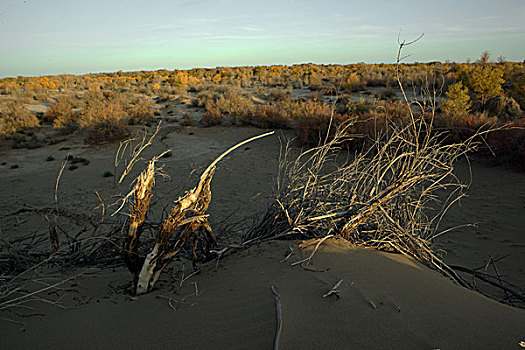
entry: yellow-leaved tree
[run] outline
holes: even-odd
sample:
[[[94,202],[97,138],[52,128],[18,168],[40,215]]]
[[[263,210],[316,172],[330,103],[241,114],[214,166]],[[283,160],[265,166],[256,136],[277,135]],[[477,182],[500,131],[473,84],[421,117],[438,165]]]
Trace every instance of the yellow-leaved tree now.
[[[450,85],[446,93],[446,99],[441,102],[440,106],[444,114],[448,117],[457,117],[459,118],[468,116],[471,104],[470,99],[467,88],[463,86],[461,81],[454,84]]]

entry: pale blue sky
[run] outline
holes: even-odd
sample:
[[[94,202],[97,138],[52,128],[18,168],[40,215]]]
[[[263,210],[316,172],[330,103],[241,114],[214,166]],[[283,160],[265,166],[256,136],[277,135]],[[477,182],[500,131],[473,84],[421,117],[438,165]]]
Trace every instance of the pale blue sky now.
[[[405,52],[413,55],[408,60],[422,62],[438,60],[464,61],[468,58],[475,60],[483,50],[491,51],[493,59],[502,54],[509,60],[522,61],[525,57],[525,0],[443,0],[439,1],[413,0],[369,0],[365,1],[339,0],[258,0],[45,0],[0,0],[0,77],[6,76],[144,70],[243,65],[289,64],[311,62],[317,63],[394,62],[396,53],[398,33],[410,40],[425,32],[424,38]]]

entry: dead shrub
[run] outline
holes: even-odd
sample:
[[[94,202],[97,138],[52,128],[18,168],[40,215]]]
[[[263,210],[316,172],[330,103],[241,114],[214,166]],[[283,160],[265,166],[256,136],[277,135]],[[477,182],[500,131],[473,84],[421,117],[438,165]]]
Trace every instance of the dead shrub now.
[[[244,236],[244,242],[281,238],[323,240],[330,237],[340,237],[356,245],[409,255],[428,266],[435,268],[465,287],[474,288],[469,282],[463,279],[450,267],[446,265],[433,247],[433,239],[442,233],[439,228],[441,219],[451,205],[462,197],[466,187],[454,174],[454,164],[461,157],[475,149],[474,137],[459,143],[451,144],[442,143],[438,133],[433,132],[433,126],[420,116],[413,116],[407,126],[389,122],[387,131],[375,139],[372,145],[355,154],[340,152],[342,146],[354,138],[351,120],[337,127],[331,138],[316,147],[305,150],[296,158],[284,151],[277,186],[279,192],[270,207]],[[308,263],[311,259],[305,259],[297,263]],[[431,216],[427,208],[434,208]]]

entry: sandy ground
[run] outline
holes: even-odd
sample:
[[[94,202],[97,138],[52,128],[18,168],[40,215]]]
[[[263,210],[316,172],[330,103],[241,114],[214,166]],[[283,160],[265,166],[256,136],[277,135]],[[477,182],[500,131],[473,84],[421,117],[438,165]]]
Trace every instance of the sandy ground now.
[[[455,285],[438,273],[401,256],[354,248],[341,241],[327,242],[317,253],[311,266],[315,271],[289,266],[301,256],[296,242],[276,241],[264,243],[202,266],[201,273],[190,278],[180,285],[181,269],[187,262],[178,262],[164,274],[156,291],[135,299],[123,292],[131,279],[126,269],[65,271],[66,275],[84,272],[62,303],[71,309],[64,310],[51,305],[39,305],[37,315],[20,319],[12,312],[0,313],[0,318],[17,319],[26,325],[1,320],[0,349],[134,348],[267,349],[272,347],[276,326],[275,300],[269,286],[274,285],[281,295],[283,323],[280,347],[284,349],[350,348],[459,349],[514,349],[525,336],[525,311],[507,306]],[[8,214],[2,216],[2,235],[8,237],[47,228],[47,223],[38,215],[26,214],[13,217],[6,215],[24,207],[53,207],[55,183],[63,158],[68,154],[88,159],[90,164],[63,171],[58,192],[59,207],[71,214],[84,214],[99,203],[95,189],[108,204],[116,200],[113,194],[127,192],[127,183],[115,188],[113,177],[103,177],[104,172],[113,170],[113,160],[118,144],[89,147],[73,137],[63,142],[32,150],[11,148],[6,144],[0,146],[0,212]],[[475,161],[472,165],[473,181],[469,196],[449,212],[442,228],[468,223],[478,223],[476,228],[461,228],[440,238],[437,245],[446,252],[445,259],[450,263],[471,267],[482,266],[487,258],[511,254],[497,264],[500,274],[525,289],[525,216],[525,176],[503,168],[492,168]],[[230,222],[261,212],[270,200],[278,167],[280,144],[277,135],[254,142],[236,151],[219,165],[212,184],[213,199],[209,210],[212,226],[220,225],[226,218]],[[162,210],[186,190],[194,186],[201,171],[218,155],[235,143],[265,131],[251,128],[172,128],[164,128],[153,146],[144,153],[145,159],[168,148],[172,149],[171,157],[163,158],[165,172],[171,178],[159,180],[154,191],[150,221],[161,215]],[[341,278],[340,298],[322,296]],[[463,178],[468,178],[467,164],[459,164],[458,171]],[[296,253],[287,262],[281,262],[291,245]],[[131,176],[141,169],[139,164]]]

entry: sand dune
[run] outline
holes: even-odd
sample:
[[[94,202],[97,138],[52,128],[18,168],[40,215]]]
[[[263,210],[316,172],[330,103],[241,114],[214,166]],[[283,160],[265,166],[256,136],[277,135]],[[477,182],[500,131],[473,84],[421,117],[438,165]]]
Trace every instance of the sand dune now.
[[[25,332],[18,331],[19,325],[5,325],[1,345],[3,349],[12,348],[125,348],[268,349],[272,347],[276,325],[275,301],[269,286],[274,285],[281,295],[283,326],[280,342],[282,349],[356,348],[451,349],[497,349],[516,348],[523,335],[525,312],[501,304],[453,284],[442,276],[403,256],[356,248],[341,240],[325,241],[317,252],[310,267],[320,272],[290,266],[290,262],[298,260],[298,253],[285,262],[280,262],[291,244],[287,241],[267,242],[223,259],[215,271],[215,261],[203,266],[201,274],[190,278],[177,293],[170,291],[173,282],[164,282],[157,291],[134,300],[118,295],[93,301],[76,309],[64,311],[48,311],[46,316],[31,319]],[[111,290],[105,283],[112,281],[126,283],[127,274],[120,270],[116,272],[100,272],[101,276],[84,278],[81,294],[89,295],[96,290],[106,296]],[[340,298],[322,296],[341,278]],[[175,312],[160,295],[178,300],[189,294],[183,304],[173,303],[177,308]],[[199,290],[196,297],[194,282]],[[292,243],[297,253],[297,244]]]

